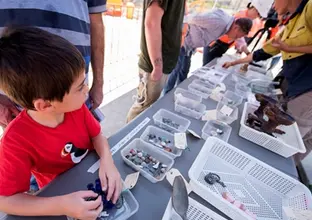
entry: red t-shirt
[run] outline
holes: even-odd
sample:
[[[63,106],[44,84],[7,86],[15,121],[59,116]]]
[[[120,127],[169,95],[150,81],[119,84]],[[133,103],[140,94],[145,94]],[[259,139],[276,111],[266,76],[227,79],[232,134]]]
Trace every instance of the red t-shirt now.
[[[39,124],[29,117],[25,110],[21,112],[15,120],[11,122],[7,128],[1,141],[0,150],[0,195],[5,196],[9,196],[17,193],[21,193],[29,190],[31,173],[34,175],[40,188],[52,181],[55,177],[71,168],[85,157],[89,150],[93,149],[91,138],[95,137],[99,134],[101,129],[99,124],[84,104],[81,109],[65,114],[63,122],[55,128],[50,128]]]

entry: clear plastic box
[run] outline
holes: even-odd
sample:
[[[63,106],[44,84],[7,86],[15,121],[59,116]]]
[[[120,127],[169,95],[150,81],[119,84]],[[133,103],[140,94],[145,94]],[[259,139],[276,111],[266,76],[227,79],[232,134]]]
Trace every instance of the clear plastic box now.
[[[251,93],[251,89],[248,85],[241,83],[237,83],[235,86],[235,92],[236,94],[240,94],[244,99],[247,99],[248,95]]]
[[[205,113],[206,107],[205,105],[199,102],[180,96],[175,102],[175,111],[177,112],[185,115],[196,119],[200,119],[203,115]]]
[[[210,94],[212,93],[212,89],[209,89],[206,87],[196,83],[193,81],[190,85],[189,83],[188,90],[200,96],[205,99],[209,98]]]
[[[195,79],[193,82],[197,84],[212,90],[216,88],[217,84],[216,84],[212,82],[198,79]]]
[[[195,101],[202,102],[202,97],[190,91],[180,88],[176,88],[175,92],[174,93],[174,98],[175,96],[174,100],[176,101],[179,94],[181,94],[183,97],[191,99]]]
[[[125,163],[129,166],[135,170],[140,172],[140,174],[150,181],[150,182],[155,183],[162,181],[165,177],[167,171],[169,171],[173,165],[174,164],[174,160],[169,155],[158,149],[154,146],[142,140],[137,138],[138,139],[135,139],[131,142],[123,149],[121,151],[121,155]],[[136,165],[131,161],[126,158],[126,155],[128,155],[131,149],[140,150],[147,153],[160,162],[166,165],[167,165],[166,172],[160,175],[160,178],[156,178],[154,177],[148,172]]]
[[[182,150],[175,147],[174,144],[174,136],[173,134],[154,126],[148,126],[141,136],[140,138],[146,142],[151,144],[155,146],[171,157],[174,158],[178,157],[182,155]],[[149,140],[149,135],[156,135],[156,138],[160,137],[163,139],[170,141],[170,144],[166,146],[172,150],[171,152],[166,151],[160,144],[156,143],[153,142]]]
[[[217,120],[221,121],[227,124],[231,124],[232,123],[236,120],[238,119],[238,108],[236,107],[232,107],[228,106],[221,102],[219,102],[217,106]],[[233,110],[231,114],[229,115],[223,114],[221,110],[222,110],[224,106],[226,106],[232,109]]]
[[[236,107],[242,104],[243,99],[244,98],[239,95],[233,92],[228,90],[229,91],[226,91],[221,100],[221,102],[229,106]]]
[[[211,69],[211,70],[204,72],[198,72],[196,75],[199,79],[203,81],[208,82],[211,84],[215,84],[214,85],[215,88],[219,83],[223,82],[226,77],[227,77],[229,73],[228,72],[220,71],[222,70]]]
[[[232,127],[222,122],[215,120],[209,120],[204,126],[202,130],[202,137],[205,141],[208,137],[213,136],[212,132],[218,136],[214,136],[226,142],[228,142],[232,129]],[[220,131],[221,129],[223,133],[222,134],[217,134],[217,133],[218,128]]]
[[[159,127],[169,132],[174,133],[182,133],[187,131],[191,122],[183,117],[180,116],[169,111],[164,109],[160,109],[153,117],[154,123]],[[167,119],[171,120],[171,124],[169,123],[163,122],[165,121],[169,120]]]

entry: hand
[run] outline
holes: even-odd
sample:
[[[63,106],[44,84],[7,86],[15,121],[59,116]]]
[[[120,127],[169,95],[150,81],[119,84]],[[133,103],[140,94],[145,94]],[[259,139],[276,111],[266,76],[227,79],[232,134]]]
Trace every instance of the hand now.
[[[232,66],[235,65],[231,62],[227,62],[223,64],[222,67],[226,69],[227,69]]]
[[[76,219],[91,220],[96,220],[99,215],[102,212],[103,206],[102,200],[100,196],[92,191],[81,191],[73,193],[62,196],[61,203],[61,207],[64,208],[64,213],[65,215]],[[92,201],[86,201],[85,199],[89,197],[98,197],[96,200]]]
[[[157,81],[161,80],[163,74],[162,67],[161,69],[157,68],[154,68],[151,74],[151,80],[153,81]]]
[[[92,109],[90,110],[93,110],[97,108],[102,103],[103,99],[103,84],[99,83],[93,83],[93,84],[89,92],[90,97],[92,101]]]
[[[13,102],[8,98],[4,95],[0,94],[0,127],[1,125],[4,129],[19,113],[19,110],[18,110]]]
[[[276,48],[277,48],[282,51],[289,52],[290,52],[289,48],[290,48],[287,44],[282,41],[280,37],[277,37],[273,39],[271,45]]]
[[[122,190],[122,184],[120,175],[112,160],[103,160],[101,159],[99,171],[99,176],[102,186],[103,191],[107,191],[107,201],[111,200],[115,204],[117,201],[119,197]]]

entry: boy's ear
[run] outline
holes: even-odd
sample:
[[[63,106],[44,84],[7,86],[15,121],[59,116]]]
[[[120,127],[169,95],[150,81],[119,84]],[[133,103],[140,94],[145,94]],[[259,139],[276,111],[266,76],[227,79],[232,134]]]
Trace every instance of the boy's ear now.
[[[37,99],[36,101],[35,99],[33,103],[36,110],[36,111],[41,112],[45,112],[49,111],[54,107],[51,104],[51,102],[46,100],[41,99]]]

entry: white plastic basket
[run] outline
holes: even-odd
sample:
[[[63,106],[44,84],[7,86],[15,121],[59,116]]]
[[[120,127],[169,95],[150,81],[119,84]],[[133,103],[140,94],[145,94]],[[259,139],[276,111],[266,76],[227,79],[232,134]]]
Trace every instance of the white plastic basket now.
[[[190,220],[226,220],[226,219],[214,212],[208,208],[199,203],[195,200],[189,197],[189,207],[187,213],[187,219]],[[171,216],[172,208],[172,204],[171,199],[170,199],[164,214],[162,220],[172,220]]]
[[[305,153],[306,149],[302,140],[298,127],[296,123],[290,126],[279,126],[278,128],[286,132],[286,134],[282,135],[278,134],[274,134],[276,138],[265,133],[261,132],[249,127],[246,123],[247,118],[249,113],[252,113],[259,107],[250,103],[246,102],[244,108],[240,124],[241,126],[239,131],[239,135],[244,138],[261,146],[265,148],[286,158],[292,156],[297,153]]]
[[[235,220],[244,220],[242,219],[252,220],[253,218],[223,198],[221,194],[226,192],[233,196],[234,199],[241,202],[248,210],[257,216],[256,220],[288,220],[283,211],[282,207],[292,207],[304,210],[312,209],[312,203],[311,193],[308,188],[298,181],[274,168],[243,152],[223,141],[213,137],[207,139],[201,151],[198,155],[189,171],[190,183],[194,192],[199,195],[232,219]],[[204,176],[211,172],[218,174],[226,186],[224,189],[220,184],[209,185],[204,180]]]

